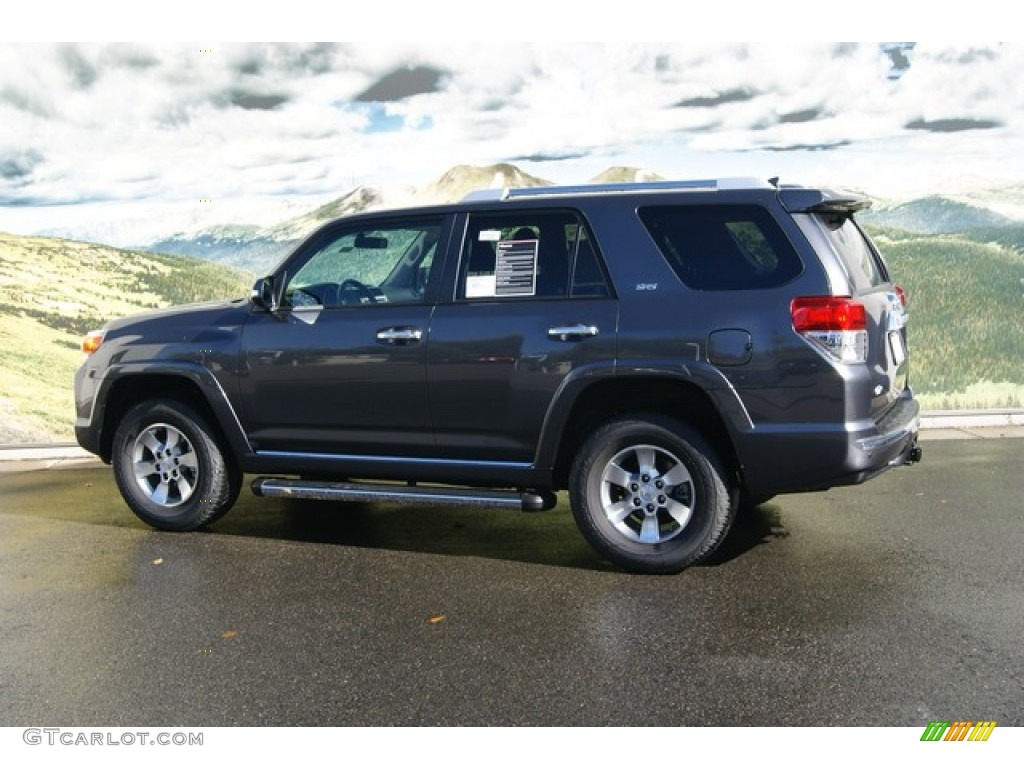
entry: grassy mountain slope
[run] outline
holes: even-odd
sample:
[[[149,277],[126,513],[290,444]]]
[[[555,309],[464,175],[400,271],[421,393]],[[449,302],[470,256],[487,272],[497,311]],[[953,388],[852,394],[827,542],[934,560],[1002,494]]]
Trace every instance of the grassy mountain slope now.
[[[198,260],[127,251],[89,243],[0,233],[0,440],[0,444],[72,439],[73,418],[72,377],[82,359],[79,344],[83,334],[108,320],[147,309],[245,294],[251,281],[246,273]]]
[[[1015,247],[969,234],[920,235],[892,229],[868,229],[900,283],[908,290],[911,311],[910,340],[913,383],[927,409],[1024,406],[1024,325],[1020,319],[1024,310],[1024,253]]]

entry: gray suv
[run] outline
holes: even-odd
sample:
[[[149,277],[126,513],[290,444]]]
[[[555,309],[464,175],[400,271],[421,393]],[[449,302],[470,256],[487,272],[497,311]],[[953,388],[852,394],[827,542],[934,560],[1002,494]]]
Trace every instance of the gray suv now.
[[[908,383],[907,300],[853,215],[870,203],[860,196],[769,182],[728,180],[550,187],[475,192],[459,204],[360,214],[328,223],[295,249],[273,273],[257,281],[249,299],[165,310],[111,322],[88,338],[89,355],[75,378],[79,444],[110,462],[123,497],[137,515],[158,529],[193,530],[212,523],[232,507],[247,472],[257,495],[334,500],[379,500],[549,509],[566,489],[581,533],[604,556],[629,571],[674,573],[708,557],[726,536],[739,506],[782,494],[856,483],[917,459],[918,407]]]

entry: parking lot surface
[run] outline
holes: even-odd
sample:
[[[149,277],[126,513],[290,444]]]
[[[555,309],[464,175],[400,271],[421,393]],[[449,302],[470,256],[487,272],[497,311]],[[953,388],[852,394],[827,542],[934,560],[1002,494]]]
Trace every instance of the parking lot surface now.
[[[889,473],[865,485],[777,499],[744,513],[714,562],[666,578],[628,575],[603,562],[577,533],[565,504],[543,515],[473,509],[287,502],[243,496],[234,510],[204,533],[174,534],[151,531],[133,517],[118,496],[109,468],[94,462],[8,462],[0,479],[0,725],[649,725],[886,725],[925,726],[930,720],[983,719],[1024,726],[1024,504],[1021,439],[929,441],[921,464]]]

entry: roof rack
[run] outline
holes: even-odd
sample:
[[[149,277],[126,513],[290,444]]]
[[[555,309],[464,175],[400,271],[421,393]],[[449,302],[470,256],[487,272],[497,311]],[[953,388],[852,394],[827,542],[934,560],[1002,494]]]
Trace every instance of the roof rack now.
[[[464,202],[500,201],[509,199],[557,196],[563,195],[598,194],[621,192],[656,192],[690,190],[716,190],[762,188],[774,188],[770,182],[752,178],[725,178],[721,179],[686,180],[675,180],[644,182],[628,182],[570,185],[557,185],[516,188],[498,188],[480,189],[472,191],[463,198]]]

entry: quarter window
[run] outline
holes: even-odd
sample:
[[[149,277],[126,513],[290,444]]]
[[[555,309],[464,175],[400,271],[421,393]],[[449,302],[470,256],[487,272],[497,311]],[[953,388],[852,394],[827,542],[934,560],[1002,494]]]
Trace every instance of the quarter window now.
[[[648,231],[671,267],[686,286],[700,290],[745,290],[771,288],[785,284],[801,273],[803,265],[795,251],[776,221],[766,209],[756,206],[659,206],[640,209],[639,214]]]
[[[854,285],[857,290],[864,290],[884,284],[888,278],[881,260],[851,216],[839,214],[818,216],[826,234],[841,258]]]

